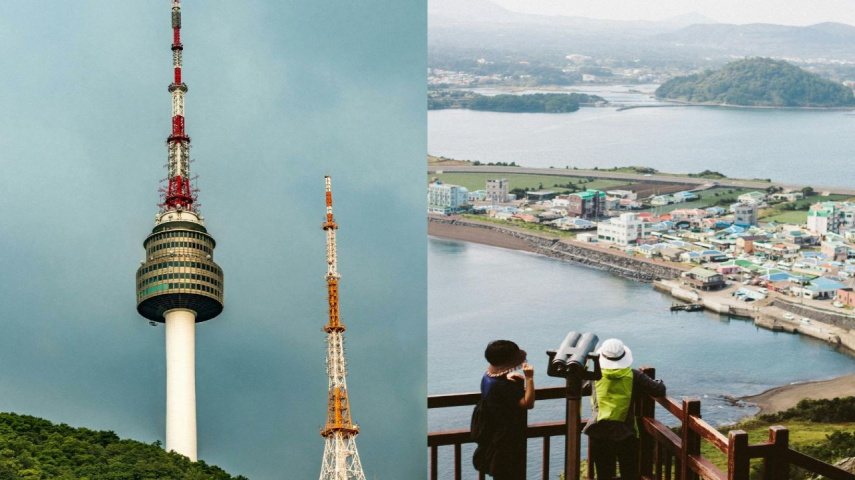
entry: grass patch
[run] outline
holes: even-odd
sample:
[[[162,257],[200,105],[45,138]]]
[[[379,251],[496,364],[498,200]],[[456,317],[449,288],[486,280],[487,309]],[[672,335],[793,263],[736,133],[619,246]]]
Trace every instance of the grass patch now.
[[[511,227],[518,229],[531,231],[537,233],[556,237],[567,238],[571,238],[575,237],[575,233],[559,230],[545,225],[528,223],[521,221],[510,221],[488,217],[483,215],[461,214],[460,217],[468,219],[486,222]]]
[[[807,215],[810,205],[821,202],[838,201],[844,201],[852,199],[848,195],[834,195],[822,196],[816,195],[793,202],[787,202],[775,205],[761,211],[760,219],[767,222],[775,221],[781,223],[798,224],[802,224],[806,223]]]
[[[527,190],[535,190],[542,189],[551,190],[562,193],[570,191],[567,187],[555,187],[555,185],[565,185],[571,182],[579,190],[591,189],[606,190],[621,185],[626,185],[625,181],[595,179],[589,183],[585,178],[568,176],[550,175],[515,174],[481,173],[470,173],[451,172],[435,175],[427,174],[428,181],[434,177],[439,178],[444,183],[463,186],[470,191],[486,190],[486,181],[490,179],[507,178],[509,183],[509,189],[521,188]]]

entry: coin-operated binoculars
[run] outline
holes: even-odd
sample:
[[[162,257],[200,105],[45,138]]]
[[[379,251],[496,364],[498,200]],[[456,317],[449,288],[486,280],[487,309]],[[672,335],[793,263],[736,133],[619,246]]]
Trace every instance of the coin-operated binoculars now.
[[[599,363],[599,355],[592,353],[599,339],[594,333],[587,333],[581,334],[572,330],[565,338],[557,350],[550,350],[546,352],[549,358],[549,364],[547,368],[547,376],[566,378],[566,416],[567,430],[564,468],[566,480],[578,480],[580,476],[581,405],[583,384],[584,380],[599,380],[602,376]],[[594,371],[587,371],[588,360],[593,360]]]

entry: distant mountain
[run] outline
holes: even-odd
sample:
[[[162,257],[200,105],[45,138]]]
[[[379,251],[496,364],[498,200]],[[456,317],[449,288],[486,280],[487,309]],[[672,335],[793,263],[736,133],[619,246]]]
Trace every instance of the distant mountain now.
[[[855,44],[855,27],[849,25],[828,22],[805,27],[776,25],[759,23],[743,25],[721,24],[694,24],[677,31],[654,36],[650,40],[678,46],[716,50],[727,54],[743,56],[748,55],[806,57],[853,57],[853,44]]]
[[[784,107],[848,107],[855,106],[855,97],[851,89],[803,70],[784,61],[765,58],[753,58],[729,63],[717,71],[709,71],[699,74],[674,78],[661,85],[656,91],[657,98],[697,103],[723,104],[745,106]]]
[[[692,12],[681,15],[675,16],[662,20],[663,23],[682,25],[687,26],[697,24],[716,24],[718,22],[697,12]]]

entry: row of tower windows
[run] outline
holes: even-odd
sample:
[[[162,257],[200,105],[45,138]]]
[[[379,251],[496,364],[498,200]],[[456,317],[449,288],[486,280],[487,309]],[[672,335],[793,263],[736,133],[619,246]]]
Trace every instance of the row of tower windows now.
[[[193,248],[202,250],[211,255],[212,251],[210,247],[193,242],[179,241],[177,242],[167,242],[154,246],[148,250],[148,254],[150,255],[155,252],[167,248]]]
[[[163,284],[151,286],[145,290],[140,292],[139,297],[141,299],[150,294],[171,289],[188,289],[204,291],[217,297],[221,297],[220,291],[216,289],[203,285],[188,283],[170,283],[168,284]]]
[[[178,238],[187,237],[195,239],[204,241],[210,244],[211,240],[207,235],[196,232],[186,231],[171,231],[169,232],[159,233],[148,239],[149,242],[157,241],[169,238]]]
[[[224,276],[222,270],[214,266],[202,262],[182,261],[170,261],[168,262],[161,262],[157,264],[153,264],[138,271],[137,276],[138,278],[150,272],[165,268],[193,268],[205,270],[220,276]]]
[[[140,288],[151,283],[165,280],[182,279],[188,279],[192,280],[205,281],[222,288],[222,284],[217,280],[201,274],[181,273],[170,273],[154,276],[153,276],[139,283],[137,288]]]

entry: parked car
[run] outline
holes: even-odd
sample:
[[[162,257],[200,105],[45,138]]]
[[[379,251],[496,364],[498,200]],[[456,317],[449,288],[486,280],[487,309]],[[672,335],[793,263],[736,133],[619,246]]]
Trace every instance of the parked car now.
[[[794,316],[790,313],[789,312],[785,312],[782,316],[784,316],[782,317],[789,320],[793,320],[794,318]]]
[[[839,308],[841,308],[845,305],[839,301],[835,301],[833,304],[834,307]]]

